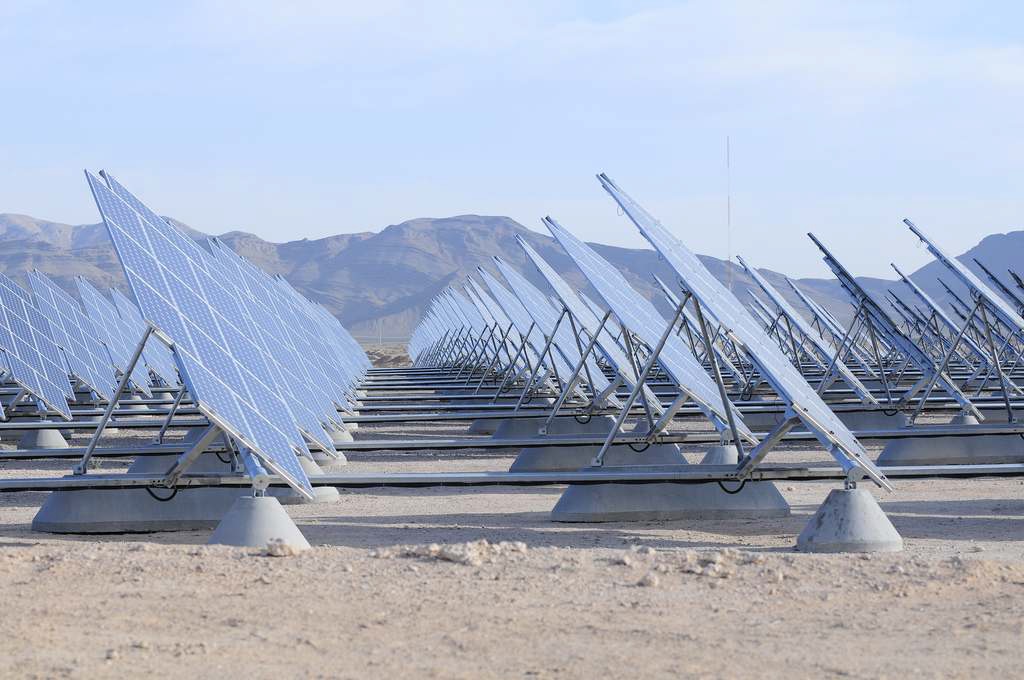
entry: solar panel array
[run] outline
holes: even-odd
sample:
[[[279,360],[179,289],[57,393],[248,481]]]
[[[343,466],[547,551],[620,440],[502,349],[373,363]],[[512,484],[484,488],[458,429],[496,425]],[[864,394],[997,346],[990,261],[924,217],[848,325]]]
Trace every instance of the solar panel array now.
[[[172,352],[163,343],[155,342],[147,342],[143,350],[143,357],[147,367],[168,385],[177,385],[180,381]],[[116,289],[111,289],[111,297],[123,322],[128,327],[128,337],[136,339],[136,344],[143,336],[147,325],[137,306],[122,293]],[[83,279],[79,279],[79,285],[90,285]]]
[[[133,336],[132,328],[122,320],[116,308],[108,301],[90,284],[79,277],[76,282],[83,305],[90,320],[96,330],[99,339],[105,347],[111,363],[121,375],[126,371],[134,352],[136,346],[142,337],[142,333]],[[132,367],[131,381],[134,386],[150,396],[148,372],[143,361],[139,361]]]
[[[524,307],[535,321],[546,337],[554,337],[554,350],[562,354],[565,364],[573,368],[580,363],[581,355],[577,342],[573,335],[569,319],[565,318],[558,324],[559,314],[551,306],[542,293],[519,273],[499,258],[495,257],[494,260],[500,271],[522,302]],[[596,393],[601,393],[610,387],[610,383],[591,356],[587,356],[586,365],[593,383],[590,388]],[[608,402],[614,405],[620,404],[613,394],[608,396]],[[572,369],[562,376],[566,380]],[[587,373],[581,372],[581,377],[586,377]]]
[[[64,355],[70,374],[108,402],[112,399],[117,387],[117,380],[107,349],[97,336],[97,328],[83,312],[77,301],[38,270],[33,270],[27,275],[34,294],[38,309],[48,321],[52,338]]]
[[[915,225],[909,220],[904,220],[905,224],[925,243],[928,249],[935,257],[960,278],[963,283],[977,295],[981,296],[1000,319],[1013,332],[1018,333],[1024,330],[1024,319],[1001,297],[993,291],[972,272],[955,258],[948,255],[932,240],[928,237]]]
[[[598,345],[602,352],[615,367],[623,380],[631,389],[635,387],[637,378],[631,362],[619,344],[610,333],[608,323],[598,332],[601,321],[544,259],[524,240],[517,235],[517,241],[533,264],[555,292],[559,299],[592,339],[598,333]],[[643,388],[647,401],[658,413],[662,411],[660,401],[645,383]]]
[[[794,411],[822,444],[845,469],[859,467],[878,484],[889,487],[886,478],[870,459],[866,451],[841,420],[830,409],[796,369],[729,290],[708,272],[699,259],[655,219],[604,175],[598,175],[602,185],[636,225],[642,234],[667,261],[688,291],[726,327],[746,349],[749,357],[758,367],[763,377],[784,400],[790,403]]]
[[[236,292],[222,283],[226,274],[211,255],[150,210],[107,174],[108,185],[90,173],[85,174],[122,264],[127,279],[145,320],[171,341],[178,369],[197,408],[245,448],[251,450],[264,464],[306,495],[312,496],[311,486],[295,454],[309,454],[304,441],[270,369],[271,359],[247,333],[248,324]]]
[[[621,324],[634,333],[652,348],[656,347],[668,324],[650,302],[638,294],[618,271],[589,247],[550,218],[545,218],[544,223],[620,320]],[[678,388],[686,393],[719,428],[726,428],[727,418],[726,408],[733,408],[737,425],[741,433],[753,438],[734,406],[723,404],[718,388],[704,368],[698,363],[682,340],[673,333],[669,333],[657,361],[671,377]]]
[[[52,338],[49,322],[33,305],[31,295],[6,275],[0,274],[0,308],[3,312],[0,327],[0,346],[5,354],[5,362],[11,379],[50,409],[59,413],[68,421],[72,418],[68,401],[75,398],[69,382],[66,361]]]

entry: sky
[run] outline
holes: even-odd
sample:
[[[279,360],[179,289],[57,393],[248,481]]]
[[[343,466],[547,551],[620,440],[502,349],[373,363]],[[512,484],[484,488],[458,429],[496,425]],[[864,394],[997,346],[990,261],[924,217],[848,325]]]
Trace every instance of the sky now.
[[[855,274],[890,277],[889,261],[913,269],[931,259],[900,221],[908,216],[949,251],[960,253],[988,234],[1024,228],[1024,5],[1016,2],[712,2],[580,1],[284,2],[279,1],[65,2],[3,0],[0,14],[0,210],[75,224],[99,221],[81,170],[106,168],[159,211],[213,234],[239,228],[275,242],[384,228],[408,219],[473,213],[510,216],[535,231],[548,213],[586,240],[633,247],[646,245],[593,177],[604,171],[696,252],[722,257],[739,254],[753,264],[798,276],[828,276],[806,232],[814,232]]]

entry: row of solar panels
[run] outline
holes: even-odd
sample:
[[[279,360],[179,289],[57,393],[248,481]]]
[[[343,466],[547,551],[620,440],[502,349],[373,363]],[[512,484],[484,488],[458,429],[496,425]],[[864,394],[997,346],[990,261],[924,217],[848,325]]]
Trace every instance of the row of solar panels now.
[[[111,402],[126,371],[134,388],[149,395],[151,384],[184,385],[195,406],[227,435],[250,466],[257,459],[307,494],[312,490],[296,456],[309,455],[311,446],[336,455],[330,432],[344,426],[342,413],[354,411],[357,401],[356,390],[371,362],[356,341],[326,309],[304,297],[282,278],[266,274],[216,239],[211,239],[208,251],[155,213],[109,175],[85,174],[113,241],[135,301],[114,290],[110,300],[83,279],[76,280],[82,304],[37,270],[28,274],[31,294],[8,277],[0,275],[0,359],[4,376],[42,407],[70,421],[77,391],[88,390],[100,401]],[[133,366],[132,359],[143,341],[142,352]]]
[[[433,350],[450,338],[470,330],[478,344],[487,330],[488,315],[500,328],[507,319],[528,349],[525,359],[536,357],[535,366],[546,366],[545,379],[557,381],[559,389],[576,389],[572,366],[578,366],[582,343],[593,344],[624,383],[641,379],[639,343],[656,356],[658,365],[683,398],[694,402],[719,431],[733,430],[743,441],[757,442],[741,415],[675,329],[675,320],[685,313],[681,303],[672,322],[665,319],[649,301],[634,290],[619,271],[552,218],[544,218],[543,223],[605,302],[602,308],[572,289],[522,238],[519,245],[557,296],[553,303],[520,274],[496,257],[495,263],[508,285],[507,289],[485,270],[479,270],[490,297],[473,281],[466,290],[468,298],[455,291],[446,291],[432,306],[410,340],[409,350],[414,359],[434,360]],[[672,269],[679,283],[675,291],[697,316],[690,318],[704,330],[713,324],[727,341],[743,350],[746,359],[821,443],[846,469],[859,468],[884,487],[888,484],[855,437],[831,410],[739,300],[706,269],[699,259],[605,175],[598,175],[599,182]],[[591,393],[611,401],[616,398],[602,384],[603,375],[593,367],[586,373]],[[568,316],[577,332],[561,338],[553,326],[560,314]],[[522,367],[511,365],[507,368],[522,374]],[[648,404],[658,405],[658,399],[647,399]],[[865,388],[864,397],[873,399]]]
[[[310,454],[310,446],[335,455],[331,432],[343,426],[342,412],[355,410],[357,385],[371,364],[360,346],[327,310],[305,298],[283,279],[266,274],[216,239],[211,239],[208,251],[162,218],[108,174],[85,175],[119,257],[142,318],[171,352],[177,371],[197,408],[232,440],[248,466],[262,464],[309,496],[312,490],[296,456]]]
[[[17,385],[44,407],[70,420],[72,416],[68,401],[76,401],[75,384],[91,392],[101,401],[111,400],[136,345],[143,335],[144,325],[137,307],[121,293],[113,289],[110,300],[83,278],[75,279],[82,304],[38,270],[28,273],[31,294],[9,277],[0,274],[0,353],[6,378]],[[178,375],[168,349],[154,346],[147,349],[144,361],[139,362],[131,374],[131,382],[135,388],[147,394],[152,383],[174,385],[178,383]]]

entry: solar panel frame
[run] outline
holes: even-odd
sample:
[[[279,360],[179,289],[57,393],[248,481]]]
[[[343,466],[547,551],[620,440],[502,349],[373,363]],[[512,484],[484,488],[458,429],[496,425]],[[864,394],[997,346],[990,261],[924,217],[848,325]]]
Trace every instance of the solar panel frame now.
[[[621,325],[633,332],[652,348],[657,345],[668,323],[657,311],[653,304],[634,290],[620,273],[588,246],[548,216],[543,222],[618,318]],[[679,390],[685,392],[721,432],[728,427],[727,407],[733,409],[738,430],[751,440],[755,439],[739,413],[732,404],[724,404],[717,386],[710,376],[692,355],[689,348],[674,333],[668,333],[657,361]]]
[[[862,445],[839,418],[820,397],[730,291],[714,277],[691,251],[605,175],[598,175],[601,184],[655,249],[672,268],[688,292],[698,300],[702,308],[711,309],[721,324],[746,348],[748,357],[758,368],[761,375],[771,386],[844,469],[849,470],[858,467],[883,488],[892,488],[885,476],[875,465]]]
[[[751,277],[772,302],[789,320],[797,329],[833,367],[853,390],[863,403],[874,405],[879,403],[864,384],[858,379],[848,367],[827,344],[817,331],[789,303],[754,267],[749,266],[742,257],[737,256],[737,259]]]
[[[948,255],[930,238],[910,220],[905,218],[904,222],[917,237],[923,242],[931,253],[950,270],[977,296],[982,297],[993,311],[1008,328],[1019,335],[1024,330],[1024,320],[1002,297],[997,294],[983,282],[972,272],[955,258]]]

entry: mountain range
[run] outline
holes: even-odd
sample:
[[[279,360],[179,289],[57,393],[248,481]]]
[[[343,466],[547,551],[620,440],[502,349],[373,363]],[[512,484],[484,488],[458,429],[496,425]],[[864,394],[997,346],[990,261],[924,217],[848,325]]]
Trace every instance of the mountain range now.
[[[217,237],[269,273],[282,275],[306,295],[324,304],[354,335],[365,340],[403,340],[415,326],[429,300],[448,285],[458,285],[481,266],[495,271],[491,257],[500,256],[544,289],[548,290],[514,239],[519,234],[574,286],[593,293],[581,274],[552,238],[530,230],[508,217],[462,215],[444,218],[420,218],[388,226],[382,230],[274,243],[242,231],[225,232]],[[24,284],[24,273],[36,267],[69,291],[75,291],[74,276],[82,275],[101,288],[128,288],[105,227],[101,224],[68,225],[16,214],[0,214],[0,270]],[[654,251],[593,244],[597,252],[614,264],[637,290],[664,307],[661,293],[655,288],[652,273],[671,283],[674,276]],[[977,258],[1011,286],[1006,270],[1024,260],[1024,230],[989,236],[958,258],[977,272],[973,258]],[[835,279],[801,279],[797,282],[816,300],[845,320],[853,311]],[[710,256],[699,256],[713,275],[724,281],[728,277],[741,300],[755,285],[739,266]],[[936,277],[940,276],[956,290],[961,288],[941,263],[932,262],[909,276],[940,302],[947,297]],[[892,288],[908,301],[912,298],[903,284],[877,278],[860,278],[861,285],[877,296]],[[762,269],[762,273],[792,302],[796,300],[780,274]],[[201,243],[208,236],[168,217],[170,221]]]

